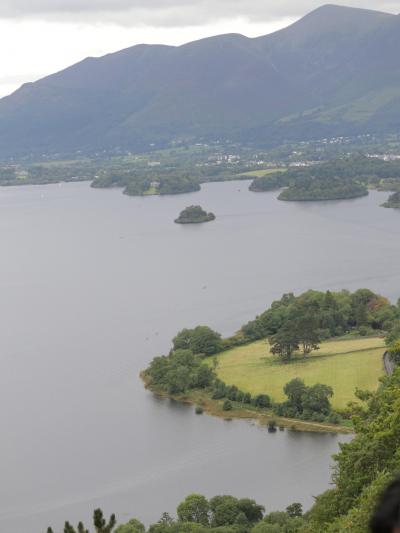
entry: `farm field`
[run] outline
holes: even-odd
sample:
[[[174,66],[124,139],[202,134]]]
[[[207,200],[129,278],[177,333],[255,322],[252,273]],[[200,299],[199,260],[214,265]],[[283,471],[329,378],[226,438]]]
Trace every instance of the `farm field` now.
[[[295,378],[300,378],[309,386],[318,383],[326,384],[332,387],[334,391],[332,402],[333,408],[344,408],[349,401],[355,400],[354,392],[356,388],[373,391],[378,387],[379,378],[383,373],[383,366],[382,359],[385,348],[384,340],[380,338],[361,338],[357,339],[329,341],[322,343],[319,350],[311,353],[305,360],[302,355],[297,357],[290,363],[284,363],[270,353],[269,346],[265,340],[255,342],[249,345],[239,347],[215,356],[218,360],[218,366],[217,371],[219,378],[229,385],[235,385],[245,392],[256,394],[266,393],[275,401],[282,401],[286,399],[283,390],[284,385]]]
[[[278,172],[286,172],[287,168],[272,168],[270,169],[263,169],[246,172],[241,174],[241,176],[246,176],[255,178],[262,177]]]

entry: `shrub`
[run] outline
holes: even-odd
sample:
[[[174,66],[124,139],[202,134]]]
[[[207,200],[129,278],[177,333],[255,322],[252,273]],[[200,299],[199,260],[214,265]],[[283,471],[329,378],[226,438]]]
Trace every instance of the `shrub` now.
[[[358,328],[358,332],[360,336],[367,336],[368,334],[368,328],[365,326],[361,326]]]
[[[257,407],[264,408],[269,408],[271,405],[271,400],[269,396],[264,394],[263,394],[255,397],[254,401],[254,405]]]
[[[238,390],[236,394],[236,401],[239,402],[243,402],[244,397],[244,393],[240,390]]]
[[[227,398],[232,401],[236,401],[237,399],[237,395],[239,391],[239,389],[234,385],[230,387],[228,387],[226,394]]]
[[[215,388],[212,395],[212,399],[216,400],[225,398],[226,394],[225,395],[225,390],[221,388]]]
[[[223,410],[226,411],[231,411],[233,408],[232,402],[230,400],[226,400],[223,405]]]
[[[250,393],[245,393],[243,399],[243,403],[247,404],[251,404],[252,400],[252,397]]]
[[[338,413],[332,412],[326,419],[326,420],[328,423],[336,425],[340,423],[340,417]]]

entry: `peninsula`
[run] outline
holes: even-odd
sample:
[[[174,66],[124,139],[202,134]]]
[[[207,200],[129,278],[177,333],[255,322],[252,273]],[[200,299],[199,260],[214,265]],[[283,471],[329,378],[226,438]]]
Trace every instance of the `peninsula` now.
[[[285,295],[254,320],[244,325],[239,332],[229,338],[222,338],[220,334],[205,326],[181,330],[173,340],[173,347],[168,356],[155,358],[141,376],[147,388],[160,395],[198,406],[196,410],[227,418],[254,418],[267,424],[271,423],[303,430],[344,432],[351,431],[351,422],[361,391],[376,391],[383,372],[383,357],[386,345],[390,346],[397,335],[396,325],[400,317],[400,307],[391,305],[387,299],[366,289],[361,289],[353,293],[342,291],[337,293],[309,291],[297,297],[292,294]]]

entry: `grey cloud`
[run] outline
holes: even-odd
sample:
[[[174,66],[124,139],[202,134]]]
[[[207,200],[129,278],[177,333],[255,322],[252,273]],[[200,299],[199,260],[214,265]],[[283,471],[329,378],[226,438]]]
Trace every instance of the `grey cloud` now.
[[[2,0],[0,4],[0,17],[7,18],[26,18],[37,17],[59,21],[77,19],[95,23],[101,23],[113,22],[125,25],[138,25],[145,24],[162,27],[196,25],[214,22],[224,19],[231,19],[237,17],[243,17],[251,21],[268,22],[288,17],[292,18],[301,16],[318,7],[324,0],[312,0]],[[400,11],[400,0],[348,0],[347,5],[396,13]]]

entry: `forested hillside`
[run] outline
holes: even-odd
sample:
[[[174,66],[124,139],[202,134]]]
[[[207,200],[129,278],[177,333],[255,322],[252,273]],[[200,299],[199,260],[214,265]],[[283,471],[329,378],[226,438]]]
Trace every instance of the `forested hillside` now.
[[[253,39],[241,35],[231,34],[201,40],[178,47],[141,45],[99,58],[89,58],[63,71],[22,87],[13,94],[0,100],[0,156],[56,152],[141,149],[184,141],[232,139],[243,142],[270,144],[289,139],[321,138],[327,136],[397,131],[400,123],[400,59],[397,51],[400,46],[400,17],[372,11],[328,5],[314,11],[293,25],[276,33]]]

